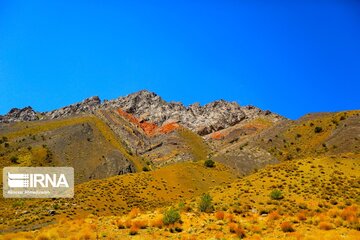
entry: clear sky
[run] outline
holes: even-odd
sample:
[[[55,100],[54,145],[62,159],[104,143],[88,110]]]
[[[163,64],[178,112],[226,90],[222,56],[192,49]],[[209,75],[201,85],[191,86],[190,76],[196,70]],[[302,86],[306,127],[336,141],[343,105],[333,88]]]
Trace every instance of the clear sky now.
[[[102,99],[110,99],[144,89],[156,92],[166,100],[182,101],[186,105],[197,101],[203,104],[218,99],[237,101],[242,105],[252,104],[281,114],[287,117],[295,119],[309,112],[360,109],[360,2],[344,0],[334,1],[284,1],[198,0],[166,1],[147,0],[115,1],[87,0],[37,1],[0,0],[0,114],[5,114],[11,107],[22,107],[30,105],[38,111],[46,111],[76,102],[96,94]]]

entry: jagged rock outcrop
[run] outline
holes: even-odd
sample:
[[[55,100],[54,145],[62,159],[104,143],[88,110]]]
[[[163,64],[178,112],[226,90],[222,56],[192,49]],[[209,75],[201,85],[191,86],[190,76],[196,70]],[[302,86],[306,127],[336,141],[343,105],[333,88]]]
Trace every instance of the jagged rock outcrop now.
[[[37,114],[32,108],[33,107],[27,106],[29,107],[21,108],[23,109],[14,108],[9,111],[10,112],[3,116],[0,116],[0,123],[18,122],[21,121],[34,121],[39,119],[38,115]]]
[[[101,108],[120,108],[125,111],[134,115],[142,120],[144,120],[155,123],[159,126],[172,122],[176,122],[196,132],[201,135],[205,135],[234,125],[247,118],[255,118],[256,116],[273,114],[275,118],[283,119],[280,116],[267,111],[263,111],[258,108],[252,107],[241,107],[237,102],[230,102],[223,100],[218,100],[202,106],[198,102],[187,107],[178,102],[166,102],[161,97],[154,93],[144,90],[133,94],[113,100],[104,102]]]
[[[202,135],[203,135],[231,126],[246,118],[245,115],[238,104],[234,102],[228,102],[223,100],[217,101],[201,106],[197,103],[186,107],[181,103],[177,102],[165,102],[161,97],[154,93],[146,91],[142,91],[110,101],[103,103],[102,107],[107,108],[120,108],[125,111],[134,115],[140,119],[155,123],[159,126],[172,122],[177,122]]]
[[[44,116],[49,117],[47,118],[53,119],[70,116],[73,115],[83,113],[93,113],[100,105],[101,101],[99,97],[98,96],[94,96],[84,100],[81,102],[70,105],[53,111],[44,113]]]
[[[254,119],[260,116],[270,116],[273,120],[274,122],[285,119],[282,116],[271,112],[272,111],[267,110],[263,110],[257,107],[250,105],[246,106],[242,106],[241,109],[245,114],[247,119]]]
[[[83,113],[94,113],[98,110],[112,110],[121,108],[124,111],[133,115],[141,121],[146,121],[155,124],[160,127],[165,124],[174,123],[178,123],[196,132],[201,135],[205,135],[234,125],[245,119],[250,119],[255,118],[261,115],[274,117],[275,122],[284,118],[269,111],[264,111],[258,108],[251,106],[242,107],[238,103],[221,100],[215,101],[202,106],[198,102],[187,107],[179,102],[167,102],[155,93],[144,90],[122,97],[101,103],[101,100],[96,96],[88,98],[81,102],[70,105],[53,111],[42,113],[42,118],[49,119],[61,118]],[[37,120],[38,118],[35,112],[31,109],[14,109],[8,114],[0,118],[0,122],[29,121]]]

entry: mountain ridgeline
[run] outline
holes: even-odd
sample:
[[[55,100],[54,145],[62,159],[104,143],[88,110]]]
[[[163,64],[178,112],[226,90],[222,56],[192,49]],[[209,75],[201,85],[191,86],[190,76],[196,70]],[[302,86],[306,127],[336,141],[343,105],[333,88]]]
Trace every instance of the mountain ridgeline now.
[[[302,156],[338,153],[349,151],[358,151],[359,117],[357,111],[338,113],[311,114],[296,121],[289,120],[268,110],[265,111],[253,106],[241,106],[237,103],[221,100],[212,102],[202,106],[197,103],[187,106],[177,102],[167,102],[155,93],[143,90],[117,99],[100,101],[99,97],[91,97],[81,102],[48,112],[37,112],[30,107],[20,109],[14,108],[7,114],[0,117],[0,136],[9,141],[0,145],[2,166],[14,164],[10,160],[13,156],[18,159],[16,164],[27,166],[39,165],[72,166],[78,171],[77,181],[82,182],[96,178],[100,178],[146,170],[151,170],[174,163],[195,160],[203,160],[211,158],[228,166],[239,174],[248,174],[269,164]],[[316,127],[322,131],[315,132]],[[311,147],[306,145],[312,141]]]
[[[94,114],[100,110],[106,110],[121,109],[126,112],[134,115],[142,121],[148,121],[160,126],[164,124],[176,122],[201,135],[205,135],[234,125],[246,119],[252,119],[264,115],[268,115],[274,118],[274,120],[281,120],[284,118],[279,115],[251,106],[241,107],[237,102],[229,102],[222,100],[212,102],[203,106],[197,103],[191,105],[186,108],[181,102],[166,102],[158,95],[148,91],[144,90],[139,92],[131,94],[127,96],[108,101],[106,100],[102,102],[97,96],[86,99],[81,102],[69,105],[59,109],[48,112],[36,112],[30,106],[22,109],[13,108],[8,114],[0,117],[0,122],[6,123],[22,121],[31,121],[62,118],[72,116],[79,114]]]
[[[19,109],[15,108],[0,118],[0,167],[71,166],[75,171],[75,197],[71,199],[31,199],[24,201],[0,199],[0,233],[29,230],[65,219],[82,218],[89,216],[115,216],[128,213],[132,208],[150,211],[179,202],[196,212],[195,198],[207,192],[214,196],[217,222],[211,215],[182,215],[184,222],[183,227],[190,230],[195,218],[199,230],[196,234],[202,239],[208,239],[213,232],[200,231],[203,225],[219,222],[220,226],[212,231],[225,232],[225,237],[238,233],[230,226],[236,222],[252,221],[257,212],[269,212],[275,209],[286,219],[297,214],[298,208],[309,212],[308,217],[315,221],[303,221],[296,226],[314,229],[318,212],[323,213],[325,204],[329,201],[339,206],[355,204],[359,200],[360,111],[308,114],[297,120],[289,120],[275,113],[252,106],[241,106],[235,102],[220,100],[202,106],[196,103],[189,106],[176,102],[166,102],[157,94],[147,91],[140,91],[118,99],[101,101],[98,97],[91,97],[81,102],[48,112],[37,112],[30,107]],[[341,228],[340,234],[350,234],[360,221],[356,218],[343,225],[350,229]],[[114,229],[107,229],[108,234],[129,234],[124,226],[120,225]],[[92,234],[78,232],[84,239],[98,239],[94,229],[84,229]],[[284,198],[268,199],[274,189],[284,194]],[[173,232],[147,226],[162,236]],[[261,230],[246,226],[246,234],[255,234]],[[217,219],[226,211],[226,216],[237,216],[233,220]],[[271,217],[262,216],[258,220],[264,224]],[[286,237],[278,228],[277,237]],[[336,218],[330,217],[330,223],[337,224]],[[213,160],[214,165],[206,165],[207,160]],[[144,229],[141,234],[151,234]],[[105,219],[98,219],[100,224]],[[229,221],[228,225],[220,222]],[[71,231],[68,236],[75,234]]]

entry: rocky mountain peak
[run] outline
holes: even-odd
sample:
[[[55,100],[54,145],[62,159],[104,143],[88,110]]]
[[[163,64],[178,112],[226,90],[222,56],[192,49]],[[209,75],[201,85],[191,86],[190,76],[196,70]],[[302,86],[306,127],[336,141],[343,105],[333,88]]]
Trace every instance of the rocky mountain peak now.
[[[12,108],[6,115],[2,116],[0,116],[0,122],[8,123],[11,122],[28,121],[32,121],[37,120],[40,118],[36,115],[38,114],[32,109],[33,108],[29,106],[21,109],[17,108]]]
[[[61,118],[83,113],[89,114],[96,113],[96,110],[116,110],[120,109],[125,112],[131,114],[142,121],[146,121],[155,124],[160,127],[165,124],[174,123],[178,123],[196,132],[201,135],[206,135],[211,133],[234,125],[246,119],[252,119],[262,115],[271,117],[276,121],[284,118],[269,111],[265,111],[253,106],[241,106],[236,102],[231,102],[224,100],[220,100],[214,101],[202,106],[197,102],[186,107],[180,102],[167,102],[155,93],[146,90],[142,90],[116,99],[102,102],[98,96],[94,96],[86,99],[78,103],[72,104],[53,111],[47,112],[41,114],[43,118],[52,119]],[[31,121],[39,119],[36,113],[31,107],[20,109],[12,109],[6,116],[0,116],[0,122]]]
[[[88,98],[78,103],[72,104],[50,112],[45,112],[43,115],[49,118],[53,119],[70,116],[73,115],[83,113],[94,113],[95,110],[100,106],[101,102],[100,98],[98,96],[95,96]]]
[[[92,106],[96,106],[102,103],[101,102],[101,101],[99,97],[97,96],[93,96],[91,97],[86,99],[81,102],[82,104]]]
[[[141,91],[105,103],[101,107],[109,109],[120,108],[124,111],[132,114],[136,117],[154,123],[159,126],[173,122],[176,122],[202,135],[205,135],[210,133],[233,125],[246,118],[239,104],[232,102],[228,102],[224,100],[219,100],[202,106],[198,103],[185,107],[181,102],[166,102],[161,97],[154,93],[147,91]]]

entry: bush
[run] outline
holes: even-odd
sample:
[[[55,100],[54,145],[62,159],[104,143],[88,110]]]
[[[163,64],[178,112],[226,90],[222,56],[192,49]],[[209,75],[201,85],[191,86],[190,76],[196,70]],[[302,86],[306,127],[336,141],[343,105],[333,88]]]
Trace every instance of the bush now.
[[[297,215],[297,217],[299,221],[303,221],[307,220],[306,213],[304,212],[299,212]]]
[[[281,230],[284,232],[294,232],[295,230],[291,224],[290,222],[284,222],[280,224]]]
[[[270,193],[270,197],[275,200],[279,200],[283,198],[282,191],[278,190],[279,189],[275,189]]]
[[[132,222],[132,226],[134,226],[140,229],[146,229],[148,226],[148,222],[144,220],[137,220]]]
[[[230,233],[235,233],[239,238],[240,236],[240,239],[245,237],[246,236],[245,233],[244,229],[238,224],[233,223],[229,223],[228,227],[229,226]]]
[[[130,235],[134,235],[138,234],[139,228],[136,226],[131,226],[129,233]]]
[[[11,163],[18,164],[19,163],[18,160],[19,160],[18,157],[14,156],[13,155],[10,159]]]
[[[141,169],[145,172],[146,172],[150,171],[148,167],[145,166]]]
[[[215,215],[216,219],[221,220],[223,220],[225,215],[223,211],[219,211],[215,213]]]
[[[318,229],[325,230],[330,230],[334,228],[334,227],[331,223],[325,222],[320,222],[318,226],[320,228]]]
[[[319,133],[323,131],[322,127],[317,126],[316,128],[315,126],[315,130],[314,128],[315,133]]]
[[[211,212],[213,210],[212,201],[212,197],[208,194],[206,193],[201,196],[200,205],[199,203],[199,208],[201,212]]]
[[[167,225],[173,224],[180,221],[181,219],[181,217],[179,211],[173,208],[171,208],[164,212],[163,221],[164,224]]]
[[[278,212],[276,211],[271,212],[268,216],[268,219],[271,220],[271,221],[280,219],[280,216]]]
[[[207,160],[206,160],[204,164],[205,166],[206,167],[211,168],[215,166],[215,162],[213,160],[209,159]]]
[[[163,226],[164,225],[163,220],[162,218],[160,218],[153,220],[151,223],[151,227],[155,227],[161,229]]]
[[[135,208],[131,209],[131,210],[128,215],[131,219],[136,218],[140,213],[140,209],[138,208]]]

